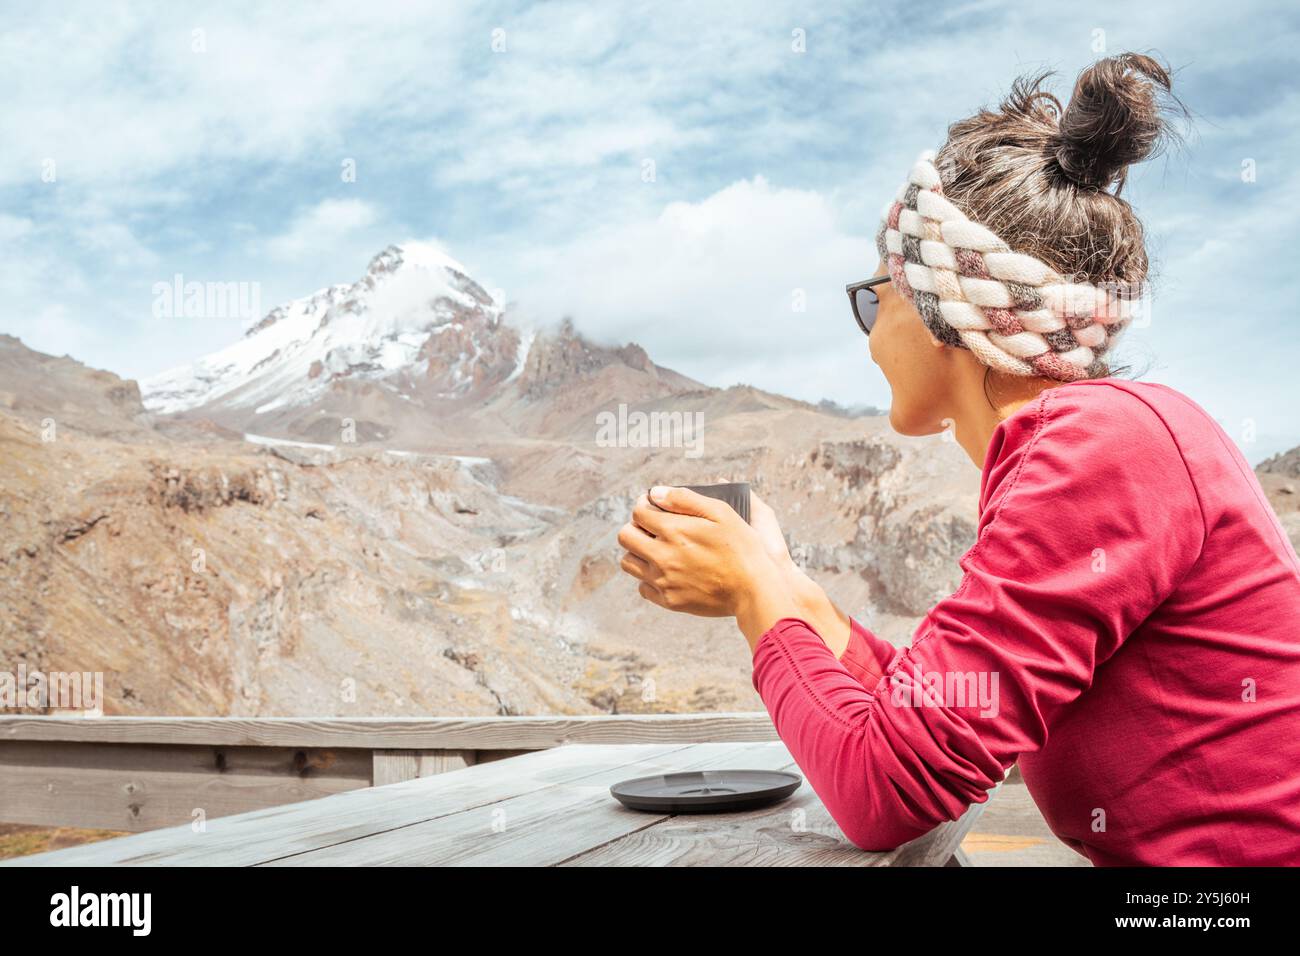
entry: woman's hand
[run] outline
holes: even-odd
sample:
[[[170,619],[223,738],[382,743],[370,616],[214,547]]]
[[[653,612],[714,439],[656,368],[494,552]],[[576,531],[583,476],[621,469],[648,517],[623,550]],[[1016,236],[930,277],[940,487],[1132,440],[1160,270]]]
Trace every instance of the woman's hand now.
[[[668,609],[703,616],[735,616],[753,648],[764,632],[780,618],[800,616],[791,581],[769,552],[774,540],[743,521],[727,504],[684,488],[653,488],[654,504],[644,495],[637,500],[630,522],[619,531],[618,542],[626,551],[621,563],[623,570],[639,580],[639,592],[644,598]]]

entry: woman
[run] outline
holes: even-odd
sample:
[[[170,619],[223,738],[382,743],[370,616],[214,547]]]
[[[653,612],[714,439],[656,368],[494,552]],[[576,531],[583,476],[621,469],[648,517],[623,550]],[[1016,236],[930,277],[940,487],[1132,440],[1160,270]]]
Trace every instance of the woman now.
[[[639,580],[641,596],[673,611],[735,617],[753,652],[753,681],[782,739],[848,838],[863,849],[892,849],[983,801],[1014,763],[1054,833],[1097,864],[1300,864],[1300,564],[1243,457],[1208,415],[1172,388],[1112,378],[1104,357],[1148,271],[1142,227],[1120,192],[1128,165],[1155,152],[1167,132],[1168,72],[1150,57],[1128,54],[1099,61],[1080,75],[1067,109],[1039,87],[1043,78],[1018,81],[1005,103],[954,125],[938,156],[923,155],[886,214],[877,239],[882,261],[873,279],[849,287],[855,315],[892,390],[890,424],[903,435],[935,434],[947,425],[982,473],[977,543],[961,558],[962,584],[925,616],[908,648],[896,649],[848,618],[791,562],[775,515],[755,498],[751,526],[722,504],[680,488],[652,488],[619,534],[624,570]]]

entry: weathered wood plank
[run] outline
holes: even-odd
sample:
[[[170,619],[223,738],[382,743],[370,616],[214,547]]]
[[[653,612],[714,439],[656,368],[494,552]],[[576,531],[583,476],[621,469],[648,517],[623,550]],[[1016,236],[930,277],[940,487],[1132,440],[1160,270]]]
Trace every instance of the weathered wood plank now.
[[[713,714],[613,715],[534,717],[419,718],[313,718],[69,717],[20,715],[0,716],[0,740],[63,741],[111,743],[437,750],[540,750],[568,743],[603,743],[607,744],[772,741],[778,738],[766,712]]]
[[[464,768],[476,763],[476,750],[375,750],[373,756],[372,786],[381,786]]]
[[[195,834],[189,826],[164,829],[0,862],[0,866],[203,865],[252,865],[349,841],[359,841],[378,832],[405,827],[436,817],[479,807],[592,774],[592,746],[571,745],[382,787],[357,790],[289,806],[283,806],[210,821],[205,833]],[[630,762],[652,766],[685,749],[687,745],[626,745]]]
[[[516,797],[377,834],[369,838],[275,861],[278,866],[346,865],[510,865],[543,866],[556,864],[587,850],[667,819],[666,815],[627,810],[609,794],[610,785],[630,777],[706,768],[778,769],[793,763],[787,749],[779,743],[699,744],[674,753],[671,758],[633,763],[627,747],[582,747],[590,773],[580,779],[563,781]]]
[[[53,744],[0,739],[0,822],[53,826],[69,825],[120,830],[151,830],[317,798],[370,786],[371,758],[369,751],[307,748],[147,746],[81,743]]]

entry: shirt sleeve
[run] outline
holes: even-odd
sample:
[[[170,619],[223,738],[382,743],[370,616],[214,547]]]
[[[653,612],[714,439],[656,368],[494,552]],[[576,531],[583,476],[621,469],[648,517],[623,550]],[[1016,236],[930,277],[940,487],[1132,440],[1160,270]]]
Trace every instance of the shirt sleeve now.
[[[1095,671],[1174,589],[1204,546],[1204,524],[1196,494],[1174,441],[1156,414],[1136,397],[1092,402],[1093,387],[1057,397],[1052,390],[997,428],[985,465],[977,543],[961,558],[961,585],[927,614],[907,648],[891,658],[874,687],[859,679],[870,670],[837,660],[807,622],[787,617],[764,634],[755,649],[753,681],[779,734],[845,836],[864,850],[892,849],[963,813],[971,803],[983,801],[1020,754],[1041,748],[1059,715],[1090,686]]]
[[[868,690],[873,689],[878,685],[893,659],[903,652],[903,648],[897,648],[865,628],[855,619],[850,617],[850,636],[845,649],[839,659],[846,671]]]

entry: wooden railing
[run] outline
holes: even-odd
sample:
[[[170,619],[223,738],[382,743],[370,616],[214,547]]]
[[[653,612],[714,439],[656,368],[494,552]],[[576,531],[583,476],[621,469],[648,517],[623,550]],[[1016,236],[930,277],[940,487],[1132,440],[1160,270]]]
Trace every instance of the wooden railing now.
[[[778,739],[766,713],[562,717],[398,718],[244,718],[0,716],[0,822],[140,831],[217,817],[420,777],[568,743],[687,743],[761,741]]]

